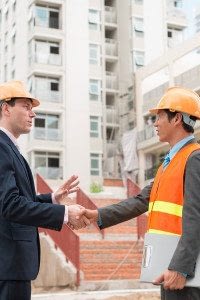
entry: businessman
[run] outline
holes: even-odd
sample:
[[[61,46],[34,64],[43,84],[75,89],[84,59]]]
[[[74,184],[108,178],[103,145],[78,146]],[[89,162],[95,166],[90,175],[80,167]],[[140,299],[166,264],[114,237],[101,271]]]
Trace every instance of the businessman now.
[[[64,222],[74,224],[74,228],[78,229],[88,224],[87,219],[81,216],[84,210],[81,206],[75,205],[67,206],[61,204],[63,198],[69,194],[77,190],[77,176],[73,176],[68,180],[53,194],[36,195],[32,174],[27,162],[21,154],[19,148],[17,140],[20,135],[29,133],[35,114],[32,109],[40,104],[38,100],[32,97],[25,89],[21,81],[12,81],[0,85],[0,300],[30,300],[31,296],[31,280],[35,279],[39,271],[40,257],[40,249],[38,232],[37,227],[42,227],[60,231]],[[80,215],[79,221],[76,217]]]

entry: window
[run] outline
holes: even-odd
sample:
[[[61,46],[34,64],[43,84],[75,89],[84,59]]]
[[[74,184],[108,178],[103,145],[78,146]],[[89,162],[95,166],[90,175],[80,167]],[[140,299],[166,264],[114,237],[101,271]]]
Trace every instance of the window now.
[[[141,4],[143,4],[143,0],[134,0],[135,4],[143,5]]]
[[[89,21],[89,28],[92,30],[100,30],[101,26],[100,28],[100,11],[92,9],[89,9],[89,15],[88,19],[89,17],[88,23]]]
[[[50,44],[50,53],[55,54],[59,54],[59,46],[51,46]]]
[[[60,83],[60,79],[58,78],[48,77],[38,76],[34,76],[29,79],[31,80],[34,86],[34,90],[33,92],[35,96],[44,101],[53,102],[61,102],[62,98],[61,99]]]
[[[35,51],[35,59],[37,63],[49,64],[56,65],[61,65],[61,55],[59,54],[60,52],[60,45],[58,42],[54,42],[37,40],[33,42],[35,42],[35,46],[33,43],[33,47],[36,48],[32,51]]]
[[[58,82],[50,82],[50,87],[51,91],[58,91],[59,90],[59,86]]]
[[[99,101],[101,100],[101,81],[99,80],[95,80],[91,79],[89,83],[90,87],[89,88],[90,100]]]
[[[135,30],[137,32],[143,32],[144,30],[143,18],[141,18],[135,17],[133,20],[134,31]]]
[[[136,66],[139,67],[144,66],[144,52],[142,51],[134,51],[133,54],[134,54],[134,58]]]
[[[90,44],[89,47],[89,60],[90,64],[92,64],[99,65],[100,63],[100,46],[95,44]]]
[[[99,127],[99,117],[95,116],[90,116],[90,137],[99,137],[100,133],[99,132],[100,125]]]
[[[176,28],[172,28],[168,27],[167,31],[168,43],[168,47],[173,47],[177,45],[183,41],[183,31],[180,29]]]
[[[100,175],[100,171],[99,169],[100,163],[100,159],[99,154],[97,154],[91,153],[90,157],[91,167],[90,174],[94,176],[96,176]]]
[[[35,16],[34,25],[37,26],[50,28],[59,29],[59,9],[50,7],[43,6],[37,5],[35,8]]]
[[[40,114],[38,113],[35,119],[35,124],[34,137],[37,139],[53,140],[57,141],[56,140],[60,139],[59,124],[59,117],[58,115],[48,114]]]
[[[59,153],[49,152],[42,152],[36,151],[34,154],[34,163],[36,171],[37,172],[41,174],[44,178],[49,179],[53,179],[62,178],[62,176],[60,166],[60,157]]]
[[[175,7],[182,8],[183,5],[182,0],[175,0],[174,2],[173,0],[174,6]]]

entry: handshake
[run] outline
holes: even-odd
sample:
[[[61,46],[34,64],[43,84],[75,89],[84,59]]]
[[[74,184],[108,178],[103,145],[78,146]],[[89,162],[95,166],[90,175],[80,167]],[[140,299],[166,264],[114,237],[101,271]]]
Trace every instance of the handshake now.
[[[53,193],[53,198],[55,199],[55,203],[64,205],[67,207],[68,213],[68,221],[67,225],[72,229],[79,229],[84,228],[89,225],[93,222],[96,222],[98,219],[98,212],[97,210],[93,210],[87,209],[80,205],[68,205],[68,195],[76,192],[79,190],[78,183],[79,185],[78,176],[73,175],[62,185],[58,188],[58,190]]]
[[[97,221],[98,219],[98,212],[97,210],[93,210],[87,209],[80,205],[76,205],[78,204],[74,205],[69,205],[68,208],[68,221],[67,225],[72,229],[76,229],[77,230],[83,228],[84,228],[92,223]]]

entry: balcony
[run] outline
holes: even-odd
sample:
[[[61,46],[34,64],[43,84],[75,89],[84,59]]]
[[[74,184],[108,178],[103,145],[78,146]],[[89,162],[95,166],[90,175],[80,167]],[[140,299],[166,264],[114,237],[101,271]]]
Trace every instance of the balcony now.
[[[143,113],[145,113],[149,111],[149,109],[151,109],[156,106],[158,102],[163,95],[165,91],[166,91],[169,86],[169,82],[167,82],[150,91],[143,95]]]
[[[41,53],[35,53],[34,57],[34,61],[32,62],[36,63],[43,64],[58,65],[61,65],[61,55],[57,54]]]
[[[188,24],[186,16],[183,11],[182,9],[173,7],[174,8],[170,8],[167,13],[167,24],[171,26],[175,27],[179,29],[183,29],[183,28],[187,27]]]
[[[53,102],[58,103],[62,102],[62,95],[60,91],[41,90],[37,89],[34,92],[33,90],[33,94],[36,98],[41,99],[42,103],[43,101],[48,102]]]
[[[34,138],[37,139],[43,140],[56,141],[60,141],[62,138],[62,133],[60,129],[48,129],[36,127],[34,127]]]
[[[106,149],[107,153],[107,157],[109,158],[115,156],[117,152],[117,141],[115,140],[107,140]]]
[[[117,18],[116,9],[113,7],[109,6],[105,6],[105,23],[107,23],[116,24],[117,22]]]
[[[61,167],[37,167],[35,170],[35,172],[40,174],[44,179],[62,179],[63,177],[63,172]]]
[[[106,72],[106,89],[109,90],[117,91],[118,89],[118,79],[116,74],[112,72]]]
[[[183,73],[176,77],[175,78],[175,85],[177,85],[184,86],[188,88],[193,89],[199,88],[200,84],[199,77],[200,79],[200,65],[197,66]]]
[[[117,43],[115,39],[107,39],[109,38],[105,39],[105,52],[106,56],[111,56],[116,57],[118,56],[118,52]]]
[[[137,136],[138,142],[142,142],[146,140],[153,138],[151,137],[157,136],[155,129],[156,128],[152,125],[148,125],[150,126],[146,126],[145,129],[137,133],[139,134]]]
[[[116,108],[112,106],[106,106],[106,122],[110,124],[118,124],[119,120],[119,118]]]

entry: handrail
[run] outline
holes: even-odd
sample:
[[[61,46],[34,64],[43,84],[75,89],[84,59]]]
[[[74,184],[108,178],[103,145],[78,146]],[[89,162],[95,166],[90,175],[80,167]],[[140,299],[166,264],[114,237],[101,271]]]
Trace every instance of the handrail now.
[[[77,193],[76,199],[76,203],[85,207],[86,208],[94,210],[98,209],[98,208],[92,200],[80,189]],[[100,230],[99,225],[98,227],[97,223],[94,223],[95,226],[101,234],[102,236],[103,239],[104,237],[104,230]]]
[[[55,248],[58,248],[57,247],[62,250],[66,258],[66,260],[70,260],[75,267],[77,271],[76,278],[76,283],[78,287],[80,284],[80,243],[79,236],[66,225],[63,225],[62,230],[59,232],[44,228],[39,228],[39,232],[43,232],[51,237],[55,244]],[[38,174],[36,174],[36,180],[37,192],[42,194],[45,193],[52,193],[52,190],[42,177]]]
[[[147,229],[147,218],[146,214],[143,214],[137,217],[137,237],[138,239],[142,238],[143,240],[146,231]],[[141,190],[139,186],[135,183],[129,179],[127,179],[127,197],[130,197],[135,196],[140,193]]]

